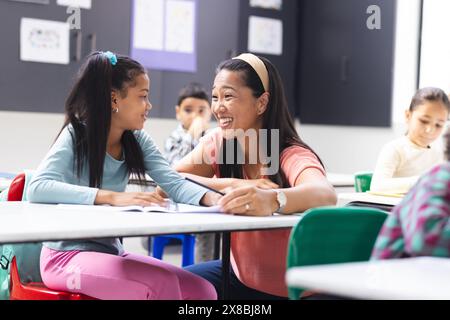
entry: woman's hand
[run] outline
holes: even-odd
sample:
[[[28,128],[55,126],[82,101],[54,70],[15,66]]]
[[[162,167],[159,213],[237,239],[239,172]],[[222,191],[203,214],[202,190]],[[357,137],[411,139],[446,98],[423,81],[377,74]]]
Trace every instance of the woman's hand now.
[[[269,179],[253,179],[249,180],[245,179],[234,179],[232,183],[231,184],[231,188],[236,189],[244,187],[254,187],[262,189],[276,189],[280,187]]]
[[[264,190],[256,187],[246,186],[229,191],[225,196],[220,199],[218,204],[222,207],[223,212],[231,214],[247,215],[252,216],[271,216],[278,208],[277,193],[273,190]]]
[[[94,203],[97,204],[107,204],[115,206],[125,206],[132,205],[149,206],[153,205],[166,206],[168,202],[156,192],[115,192],[103,190],[99,190]]]

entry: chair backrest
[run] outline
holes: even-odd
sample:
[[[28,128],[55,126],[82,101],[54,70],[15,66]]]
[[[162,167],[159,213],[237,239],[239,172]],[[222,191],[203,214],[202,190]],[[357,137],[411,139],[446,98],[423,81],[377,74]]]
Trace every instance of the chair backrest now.
[[[35,170],[24,170],[24,172],[17,175],[12,181],[7,191],[8,192],[7,197],[7,201],[27,201],[27,192],[28,186],[33,177]]]
[[[287,268],[302,266],[317,265],[348,262],[365,261],[369,260],[374,245],[378,234],[387,216],[387,212],[372,208],[352,207],[324,207],[311,209],[307,211],[299,222],[292,230],[288,247]],[[303,290],[299,289],[289,288],[289,297],[292,299],[298,299]]]
[[[11,267],[13,259],[15,260],[20,274],[20,278],[23,283],[37,282],[41,282],[40,269],[39,265],[42,243],[25,243],[23,244],[10,244],[0,245],[1,266],[0,271],[0,300],[9,298],[9,292],[11,283],[10,278]],[[6,201],[27,201],[26,193],[27,187],[33,175],[33,171],[27,171],[17,175],[13,180],[10,186],[5,192],[7,192]]]
[[[354,174],[355,184],[355,191],[358,192],[365,192],[370,190],[370,187],[373,174],[372,172],[358,172]]]
[[[26,176],[25,173],[21,173],[14,178],[10,185],[8,190],[7,201],[22,201],[23,193],[24,192]]]

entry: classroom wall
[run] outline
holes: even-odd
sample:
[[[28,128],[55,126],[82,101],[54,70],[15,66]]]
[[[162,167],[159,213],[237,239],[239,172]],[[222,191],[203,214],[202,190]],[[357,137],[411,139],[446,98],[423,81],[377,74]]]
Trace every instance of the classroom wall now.
[[[417,82],[419,46],[418,42],[420,18],[420,0],[397,0],[395,51],[394,66],[394,78],[392,104],[392,116],[393,122],[391,128],[348,127],[338,126],[299,125],[299,131],[305,141],[315,148],[324,161],[329,172],[352,173],[359,171],[373,170],[379,151],[385,143],[400,136],[406,132],[406,127],[404,123],[404,112],[409,106],[412,97],[416,90]]]
[[[376,128],[306,125],[296,124],[302,138],[318,152],[330,172],[351,173],[362,170],[373,170],[377,155],[382,145],[400,135],[404,132],[403,113],[416,89],[417,69],[417,57],[419,16],[420,0],[398,0],[397,23],[396,53],[394,67],[393,122],[392,128]],[[17,172],[25,168],[35,168],[43,157],[53,141],[63,122],[63,114],[0,112],[0,171]],[[163,146],[164,140],[176,126],[176,120],[158,119],[151,119],[146,124],[145,128],[153,138],[159,147]]]
[[[81,61],[71,61],[69,65],[48,64],[20,61],[18,58],[20,54],[19,34],[21,17],[29,17],[59,21],[63,21],[69,17],[64,6],[56,5],[56,1],[51,1],[49,5],[40,5],[0,0],[0,34],[2,54],[0,61],[0,95],[6,104],[0,104],[0,110],[27,112],[63,112],[64,101],[73,81],[73,77],[83,62],[85,56],[92,50],[88,35],[96,33],[96,49],[105,51],[109,50],[122,54],[129,54],[132,0],[95,0],[91,10],[81,10]],[[216,66],[222,61],[229,58],[236,49],[238,44],[239,8],[240,0],[198,0],[197,39],[196,47],[197,53],[197,68],[195,73],[150,69],[151,95],[154,116],[161,118],[173,118],[175,114],[175,107],[179,90],[189,82],[194,81],[199,82],[209,89],[209,83],[214,75]],[[76,47],[74,39],[75,31],[71,31],[71,55],[75,55]],[[108,18],[116,16],[117,12],[121,13],[120,21]],[[45,86],[35,85],[45,79]],[[25,93],[23,87],[27,88]]]

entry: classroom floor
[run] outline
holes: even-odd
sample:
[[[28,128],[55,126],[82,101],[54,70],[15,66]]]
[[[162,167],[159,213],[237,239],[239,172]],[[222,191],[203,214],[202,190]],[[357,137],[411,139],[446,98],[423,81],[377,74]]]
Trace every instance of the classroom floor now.
[[[163,258],[163,261],[167,262],[174,265],[181,267],[181,261],[182,257],[181,252],[181,245],[169,245],[165,247]],[[125,251],[137,254],[148,255],[148,251],[143,247],[142,242],[140,237],[135,238],[124,238],[124,245]]]

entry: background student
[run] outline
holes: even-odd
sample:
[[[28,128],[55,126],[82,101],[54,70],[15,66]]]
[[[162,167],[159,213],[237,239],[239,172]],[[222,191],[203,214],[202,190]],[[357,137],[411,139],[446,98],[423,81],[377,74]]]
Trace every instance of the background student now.
[[[400,204],[396,206],[386,220],[378,236],[372,255],[372,260],[423,256],[450,257],[450,158],[450,132],[446,133],[446,157],[447,161],[436,166],[422,177],[404,198]]]
[[[171,134],[165,143],[165,156],[168,160],[170,165],[174,165],[195,148],[198,143],[200,138],[206,133],[210,126],[211,115],[210,104],[210,100],[206,91],[200,84],[193,82],[184,87],[179,94],[178,101],[176,108],[176,119],[180,122],[177,128]],[[214,233],[196,234],[195,249],[195,259],[196,263],[212,260],[214,256]]]
[[[219,196],[185,180],[170,167],[151,139],[142,129],[152,106],[149,101],[149,78],[144,68],[137,62],[127,57],[97,51],[88,57],[66,102],[66,121],[56,141],[42,162],[29,186],[28,197],[31,202],[78,204],[108,204],[113,206],[164,204],[164,200],[156,193],[124,192],[130,173],[144,181],[146,172],[177,202],[208,205],[216,204]],[[51,289],[82,293],[98,299],[216,299],[215,289],[205,280],[186,271],[148,256],[137,255],[125,252],[118,238],[74,241],[45,242],[41,254],[40,266],[43,282]],[[66,284],[75,271],[80,277],[80,288],[68,288]]]
[[[210,100],[206,91],[199,83],[190,83],[180,91],[176,108],[176,117],[179,122],[179,124],[166,141],[164,154],[171,165],[175,164],[195,148],[198,143],[200,138],[206,133],[210,126],[211,115],[210,104]]]
[[[201,139],[200,144],[186,157],[177,164],[176,169],[184,173],[192,174],[194,179],[216,189],[233,188],[219,202],[225,212],[247,215],[269,216],[276,212],[287,214],[302,212],[313,207],[336,204],[336,193],[325,177],[325,171],[317,155],[299,138],[288,110],[283,87],[278,71],[269,61],[251,54],[244,54],[234,59],[223,62],[218,68],[212,91],[212,111],[220,126]],[[284,277],[286,268],[286,254],[290,230],[239,232],[232,233],[231,247],[232,261],[231,299],[274,299],[287,297],[287,290]],[[212,261],[188,267],[188,270],[203,277],[212,283],[219,292],[221,287],[221,261]],[[261,153],[260,144],[265,145],[273,161],[280,164],[279,170],[273,173],[267,172],[269,164],[262,157],[258,157],[255,162],[251,161],[252,157]],[[237,148],[242,153],[236,152],[231,162],[219,160]],[[257,142],[236,132],[256,132]],[[272,148],[271,139],[272,133],[278,133],[280,138],[273,142],[280,148]],[[258,129],[268,129],[268,134],[264,136]],[[250,151],[254,146],[249,145],[256,142],[256,150]],[[244,162],[237,161],[242,156]]]
[[[441,89],[435,88],[422,88],[414,96],[411,102],[410,108],[406,112],[406,119],[408,129],[406,135],[385,145],[379,155],[372,179],[371,184],[371,191],[385,192],[404,193],[408,191],[421,175],[437,164],[443,161],[443,152],[440,148],[430,145],[439,138],[448,118],[450,109],[450,103],[448,97]]]

